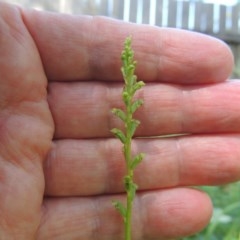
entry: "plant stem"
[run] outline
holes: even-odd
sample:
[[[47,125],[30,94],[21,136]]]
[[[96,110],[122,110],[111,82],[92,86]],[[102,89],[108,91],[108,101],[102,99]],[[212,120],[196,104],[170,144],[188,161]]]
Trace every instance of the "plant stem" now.
[[[125,230],[125,240],[131,240],[131,231],[132,233],[131,229],[132,215],[132,203],[133,203],[131,199],[131,197],[129,191],[127,193],[127,211],[126,215]]]
[[[133,202],[137,188],[137,186],[133,180],[135,167],[143,160],[144,154],[140,153],[135,156],[132,156],[132,139],[137,128],[140,123],[139,121],[133,118],[134,112],[143,104],[143,100],[139,99],[134,101],[134,95],[137,90],[144,86],[144,81],[137,81],[137,77],[134,73],[136,65],[136,63],[133,58],[135,54],[131,48],[131,38],[127,38],[124,45],[124,49],[122,53],[122,61],[123,65],[121,69],[125,83],[122,94],[122,98],[125,105],[125,112],[120,109],[115,108],[111,111],[124,122],[125,130],[124,132],[119,129],[115,128],[111,130],[114,135],[122,142],[123,146],[123,150],[125,159],[126,169],[126,175],[124,178],[124,183],[125,189],[127,196],[127,202],[125,207],[120,201],[113,201],[113,204],[122,216],[124,221],[125,235],[125,240],[131,240],[132,236],[132,223],[132,212]]]
[[[130,166],[132,158],[131,153],[132,138],[129,133],[130,128],[130,124],[133,116],[132,116],[131,112],[130,105],[125,107],[127,108],[126,111],[126,142],[124,146],[125,150],[125,157],[127,169],[127,176],[129,183],[130,184],[125,184],[125,189],[127,193],[127,202],[126,211],[125,230],[125,240],[131,240],[131,231],[132,213],[132,208],[133,200],[131,194],[131,190],[129,186],[127,186],[133,184],[133,172]],[[130,102],[132,102],[132,99],[130,99]]]

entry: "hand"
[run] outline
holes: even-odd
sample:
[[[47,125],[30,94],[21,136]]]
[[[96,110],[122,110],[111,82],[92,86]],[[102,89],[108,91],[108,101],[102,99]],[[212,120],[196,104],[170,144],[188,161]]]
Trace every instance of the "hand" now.
[[[240,113],[240,83],[225,81],[230,73],[233,65],[233,58],[228,48],[218,40],[202,35],[185,31],[136,25],[99,17],[70,16],[26,10],[0,3],[0,92],[0,102],[1,106],[0,119],[1,132],[0,139],[0,239],[7,240],[15,239],[22,240],[74,239],[83,240],[117,240],[123,239],[122,219],[111,204],[111,200],[124,198],[122,180],[124,173],[124,164],[119,141],[112,137],[110,129],[120,124],[111,112],[112,107],[122,107],[121,96],[122,80],[120,70],[120,55],[125,37],[129,35],[133,36],[133,47],[137,61],[137,76],[148,84],[139,92],[146,103],[137,113],[137,118],[142,121],[137,134],[144,137],[185,133],[191,135],[167,138],[144,138],[134,140],[133,148],[146,153],[146,157],[136,171],[136,180],[140,190],[135,201],[134,218],[134,240],[165,239],[188,235],[201,230],[208,222],[211,216],[212,208],[209,198],[202,192],[187,186],[223,184],[240,179],[239,149]]]

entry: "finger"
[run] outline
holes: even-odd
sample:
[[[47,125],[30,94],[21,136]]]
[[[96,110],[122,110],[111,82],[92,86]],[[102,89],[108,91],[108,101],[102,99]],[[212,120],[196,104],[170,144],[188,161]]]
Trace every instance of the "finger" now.
[[[136,58],[138,62],[137,73],[140,78],[146,81],[158,81],[180,83],[205,83],[225,80],[231,72],[233,64],[233,58],[231,53],[226,45],[218,40],[196,33],[173,29],[162,29],[145,25],[140,25],[132,24],[101,17],[91,17],[63,15],[32,11],[25,11],[23,16],[26,24],[38,47],[48,78],[55,81],[64,80],[104,80],[119,81],[122,79],[120,71],[120,56],[122,49],[124,40],[128,35],[132,35],[133,39],[133,48],[136,54]]]
[[[144,152],[146,156],[136,169],[135,174],[135,180],[138,185],[140,190],[147,190],[186,185],[215,185],[227,183],[240,179],[240,166],[239,162],[240,154],[240,139],[238,135],[220,135],[212,136],[208,135],[204,136],[187,136],[178,138],[136,139],[133,143],[133,155],[140,152]],[[118,140],[115,139],[103,140],[66,140],[56,141],[54,147],[51,151],[44,167],[45,177],[46,181],[45,194],[51,196],[75,196],[90,195],[123,192],[123,177],[125,174],[125,165],[122,152],[122,147]]]
[[[203,193],[196,190],[195,189],[170,189],[161,191],[141,193],[137,197],[134,204],[133,229],[133,240],[145,240],[149,239],[153,240],[166,239],[189,235],[201,230],[208,222],[211,216],[212,208],[209,198]],[[94,239],[105,240],[118,240],[123,239],[123,225],[122,220],[119,214],[113,207],[111,203],[113,199],[124,199],[118,195],[113,196],[109,196],[90,198],[45,199],[45,208],[43,220],[37,236],[37,240],[56,239],[67,239],[90,240]]]
[[[136,136],[156,136],[164,134],[181,133],[197,133],[236,132],[240,132],[240,105],[235,103],[240,102],[240,85],[238,81],[231,81],[226,83],[207,85],[201,85],[193,87],[182,87],[177,85],[161,84],[148,84],[140,91],[137,97],[144,99],[144,104],[136,113],[136,118],[142,122],[137,130]],[[118,118],[112,114],[111,110],[114,106],[122,108],[121,92],[122,87],[118,84],[109,84],[93,82],[91,83],[81,82],[79,83],[54,83],[50,84],[48,97],[49,103],[55,123],[55,138],[84,138],[107,137],[113,136],[109,131],[115,127],[122,128],[122,124]]]

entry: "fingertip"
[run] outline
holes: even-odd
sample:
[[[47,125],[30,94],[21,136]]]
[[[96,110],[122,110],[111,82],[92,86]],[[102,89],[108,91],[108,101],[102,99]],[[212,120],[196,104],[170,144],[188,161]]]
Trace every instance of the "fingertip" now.
[[[220,82],[224,81],[231,75],[234,63],[233,55],[229,46],[221,40],[205,34],[179,29],[163,29],[164,34],[162,34],[161,59],[159,66],[159,73],[162,81],[167,82],[171,82],[187,84],[196,84]]]
[[[148,206],[142,210],[143,218],[143,230],[142,230],[144,237],[143,239],[156,239],[160,237],[169,238],[189,236],[202,230],[209,222],[211,218],[212,214],[212,204],[210,198],[205,193],[195,189],[180,188],[178,189],[169,189],[161,191],[162,192],[149,193],[141,197],[141,206]]]
[[[215,38],[210,36],[205,36],[209,38],[209,41],[211,38],[211,42],[212,46],[209,51],[210,52],[209,56],[212,56],[210,62],[216,70],[212,72],[213,76],[213,82],[221,82],[227,80],[231,75],[233,70],[234,64],[234,57],[231,49],[229,45],[220,39]]]

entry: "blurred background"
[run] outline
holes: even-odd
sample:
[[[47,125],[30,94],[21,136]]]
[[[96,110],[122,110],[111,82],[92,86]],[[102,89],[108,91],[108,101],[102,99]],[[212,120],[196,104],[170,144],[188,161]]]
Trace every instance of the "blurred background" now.
[[[141,24],[145,24],[186,29],[203,33],[219,38],[226,42],[231,48],[234,54],[235,60],[235,67],[231,78],[240,78],[240,0],[146,0],[51,0],[5,0],[6,2],[18,4],[25,7],[64,13],[75,14],[103,15]],[[202,187],[212,198],[214,205],[214,213],[211,222],[208,227],[198,234],[184,239],[185,240],[240,240],[240,183],[235,183],[227,185],[215,187]],[[219,56],[212,56],[216,58]]]

